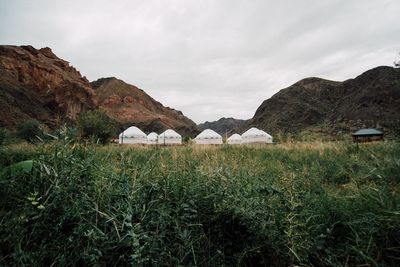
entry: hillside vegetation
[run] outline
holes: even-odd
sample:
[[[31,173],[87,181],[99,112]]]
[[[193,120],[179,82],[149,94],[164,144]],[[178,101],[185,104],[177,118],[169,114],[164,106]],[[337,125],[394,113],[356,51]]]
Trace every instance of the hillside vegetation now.
[[[223,136],[228,133],[232,133],[235,130],[243,126],[247,121],[248,120],[244,120],[232,118],[220,118],[219,120],[210,122],[208,121],[205,122],[197,125],[200,130],[211,129]]]
[[[360,145],[341,143],[312,143],[241,147],[165,147],[158,148],[140,147],[100,146],[61,140],[39,146],[23,145],[2,147],[0,152],[0,265],[95,265],[114,266],[118,265],[175,266],[181,265],[214,266],[287,266],[291,265],[338,266],[400,266],[400,211],[399,207],[400,157],[400,145],[394,142]]]
[[[104,112],[118,123],[121,130],[133,125],[139,126],[147,132],[156,131],[160,133],[167,129],[172,128],[185,136],[194,137],[199,131],[195,123],[188,118],[180,111],[164,106],[155,100],[144,91],[133,85],[128,84],[116,78],[101,78],[91,83],[77,70],[66,61],[56,56],[50,48],[35,49],[31,46],[0,45],[0,127],[4,127],[10,130],[15,130],[20,124],[30,120],[35,120],[51,129],[56,129],[66,123],[74,127],[79,116],[83,113],[90,110],[99,110]]]
[[[199,131],[195,123],[191,120],[184,116],[182,112],[162,105],[161,103],[155,100],[145,92],[133,85],[128,84],[121,80],[114,78],[102,78],[90,84],[95,90],[98,102],[98,109],[102,110],[112,118],[119,122],[124,130],[130,126],[134,125],[149,133],[153,131],[161,133],[167,129],[174,129],[182,135],[194,137]]]
[[[361,128],[378,128],[384,131],[387,137],[396,138],[400,137],[400,69],[384,66],[380,66],[367,71],[356,77],[342,82],[331,81],[318,78],[306,78],[280,91],[262,103],[258,108],[253,118],[249,120],[239,129],[239,134],[251,127],[257,127],[270,133],[274,136],[280,133],[286,133],[297,134],[301,133],[318,134],[322,136],[334,136],[351,133]]]

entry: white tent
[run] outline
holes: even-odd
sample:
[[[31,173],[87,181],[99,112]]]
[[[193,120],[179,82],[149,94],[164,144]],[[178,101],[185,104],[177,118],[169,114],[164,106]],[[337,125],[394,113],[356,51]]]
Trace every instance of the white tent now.
[[[269,134],[262,130],[259,130],[261,133],[262,134],[266,136],[267,138],[266,144],[267,143],[271,143],[272,145],[273,141],[273,137]]]
[[[158,143],[161,144],[182,144],[182,138],[180,134],[171,129],[168,129],[158,136]]]
[[[142,131],[138,128],[134,126],[131,126],[119,135],[119,143],[122,144],[147,144],[147,135]]]
[[[196,144],[223,144],[222,137],[221,135],[210,129],[206,129],[200,133],[194,140]]]
[[[240,135],[235,133],[236,134],[231,135],[227,140],[227,143],[230,144],[241,144],[242,142],[242,137]]]
[[[154,132],[151,132],[151,133],[147,135],[147,143],[150,144],[157,144],[158,142],[158,134]]]
[[[252,128],[251,128],[244,133],[242,135],[242,142],[243,144],[256,143],[272,143],[273,139],[272,136],[265,132],[254,127]]]

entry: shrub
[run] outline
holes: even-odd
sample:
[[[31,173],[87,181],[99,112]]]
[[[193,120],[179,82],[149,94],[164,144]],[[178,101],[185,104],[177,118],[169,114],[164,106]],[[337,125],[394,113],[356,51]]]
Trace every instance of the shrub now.
[[[55,130],[50,134],[48,135],[53,138],[51,139],[64,140],[77,140],[78,136],[79,138],[79,133],[77,128],[71,127],[69,127],[65,125],[64,125]]]
[[[13,160],[2,163],[6,170],[0,173],[0,266],[65,266],[254,266],[400,266],[399,168],[400,145],[390,142],[360,146],[356,151],[340,143],[304,147],[299,145],[258,147],[234,147],[226,146],[196,149],[190,146],[153,148],[108,146],[100,147],[87,143],[77,143],[63,138],[49,144],[21,147],[7,147],[5,161],[16,155]],[[35,150],[28,155],[29,147]]]
[[[6,137],[6,130],[2,128],[0,128],[0,144],[1,146],[4,142]]]
[[[78,128],[80,132],[81,137],[86,138],[90,137],[95,138],[104,144],[108,142],[116,133],[116,122],[104,113],[99,111],[87,111],[80,116],[78,120]]]
[[[39,136],[39,138],[43,137],[43,131],[40,123],[36,120],[30,120],[20,124],[17,128],[17,136],[31,143],[33,143],[37,141]]]

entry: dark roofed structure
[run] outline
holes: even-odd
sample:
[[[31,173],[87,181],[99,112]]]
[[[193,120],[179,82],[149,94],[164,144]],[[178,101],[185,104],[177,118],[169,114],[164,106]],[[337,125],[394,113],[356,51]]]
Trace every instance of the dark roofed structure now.
[[[368,129],[361,129],[356,132],[352,134],[353,138],[353,142],[367,142],[378,141],[383,140],[383,132],[380,131],[372,128]]]

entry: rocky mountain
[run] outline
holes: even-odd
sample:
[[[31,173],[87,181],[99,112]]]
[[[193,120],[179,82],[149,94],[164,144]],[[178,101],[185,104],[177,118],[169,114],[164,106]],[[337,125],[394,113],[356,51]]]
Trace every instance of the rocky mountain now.
[[[111,78],[102,78],[91,83],[95,90],[99,109],[100,109],[120,123],[125,126],[135,125],[147,132],[155,131],[159,133],[169,128],[173,129],[185,136],[194,136],[199,132],[195,123],[183,115],[182,112],[168,107],[164,107],[161,103],[156,101],[142,90],[133,85],[128,84],[123,81],[113,77]]]
[[[222,135],[224,135],[227,133],[229,133],[235,129],[242,127],[247,121],[245,120],[236,119],[232,118],[226,118],[224,117],[216,121],[209,122],[207,121],[198,125],[198,128],[201,130],[207,129],[211,129]]]
[[[0,127],[14,129],[19,124],[27,120],[36,119],[51,128],[65,122],[74,123],[81,112],[92,109],[100,109],[104,111],[111,117],[121,123],[121,128],[126,126],[137,125],[147,132],[154,131],[160,132],[168,128],[172,128],[185,136],[194,136],[198,131],[196,124],[185,116],[179,111],[164,106],[149,96],[144,91],[115,78],[104,78],[91,83],[66,61],[56,56],[50,48],[35,49],[31,46],[0,46]]]
[[[66,61],[56,56],[50,48],[35,49],[31,46],[0,46],[0,127],[14,128],[22,122],[32,119],[38,120],[52,128],[63,122],[74,123],[80,113],[92,109],[100,109],[119,122],[122,126],[137,125],[147,131],[155,131],[160,132],[167,128],[173,128],[185,136],[194,136],[199,130],[195,123],[186,117],[179,111],[163,106],[140,89],[115,78],[103,78],[91,83]],[[282,133],[300,133],[307,132],[334,135],[348,133],[362,127],[375,127],[383,130],[387,136],[400,136],[400,69],[389,67],[377,67],[366,72],[353,79],[339,82],[315,78],[304,79],[282,90],[261,104],[253,118],[247,121],[236,120],[231,118],[223,118],[215,122],[209,122],[199,125],[200,128],[211,128],[222,134],[235,128],[241,132],[253,126],[261,128],[273,134]]]
[[[385,134],[391,136],[400,136],[400,69],[382,66],[370,70],[353,79],[342,82],[331,81],[318,78],[306,78],[280,91],[269,99],[265,100],[257,110],[253,118],[241,127],[242,131],[252,126],[256,126],[274,134],[281,133],[290,133],[313,132],[332,135],[346,134],[362,127],[374,127],[384,130]]]
[[[20,123],[30,119],[36,119],[43,122],[49,126],[54,126],[58,120],[67,120],[74,121],[79,113],[88,109],[94,108],[96,105],[94,97],[94,92],[88,80],[79,73],[74,67],[70,66],[68,62],[57,57],[50,48],[43,48],[38,50],[30,46],[0,46],[0,126],[9,128],[13,128]]]

